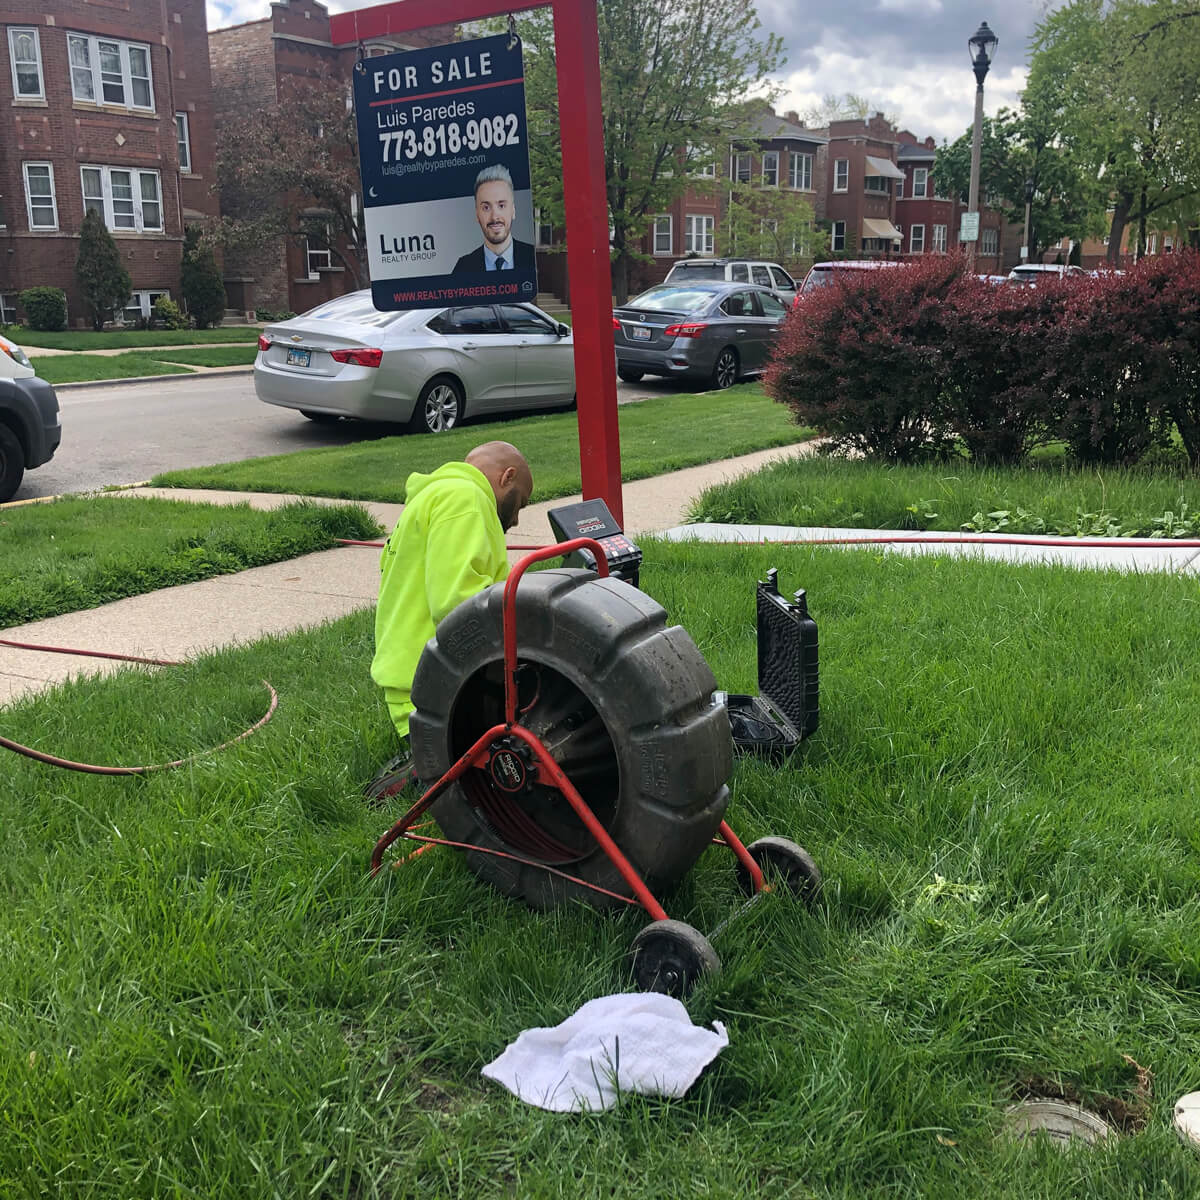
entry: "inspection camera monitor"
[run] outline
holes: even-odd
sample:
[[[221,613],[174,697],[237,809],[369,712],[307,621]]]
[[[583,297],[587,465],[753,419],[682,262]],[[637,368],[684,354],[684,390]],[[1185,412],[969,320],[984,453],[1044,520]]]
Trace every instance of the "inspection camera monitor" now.
[[[590,538],[598,542],[604,551],[610,575],[637,587],[642,556],[640,549],[626,537],[602,499],[592,499],[550,510],[547,515],[552,528],[559,541],[567,541],[582,537]],[[564,557],[564,565],[596,570],[595,556],[588,549],[580,549]]]

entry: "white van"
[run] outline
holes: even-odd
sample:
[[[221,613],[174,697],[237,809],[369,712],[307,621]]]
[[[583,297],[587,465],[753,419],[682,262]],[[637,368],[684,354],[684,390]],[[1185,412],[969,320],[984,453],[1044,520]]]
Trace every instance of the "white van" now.
[[[837,276],[903,266],[905,260],[842,260],[814,263],[796,296],[797,304],[802,294],[806,294],[832,283]]]

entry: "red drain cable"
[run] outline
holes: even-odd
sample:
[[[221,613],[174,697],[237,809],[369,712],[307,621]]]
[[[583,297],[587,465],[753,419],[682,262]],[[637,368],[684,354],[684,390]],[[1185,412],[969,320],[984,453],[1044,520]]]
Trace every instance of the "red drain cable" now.
[[[45,753],[0,736],[0,746],[40,762],[56,767],[92,774],[125,776],[146,774],[157,771],[178,768],[230,747],[254,734],[270,720],[278,705],[278,694],[268,681],[262,680],[270,695],[270,702],[266,713],[254,724],[235,737],[216,746],[170,762],[140,766],[107,766],[77,762]],[[159,666],[182,666],[181,662],[100,651],[76,649],[18,642],[0,638],[0,646],[33,651],[110,659]]]

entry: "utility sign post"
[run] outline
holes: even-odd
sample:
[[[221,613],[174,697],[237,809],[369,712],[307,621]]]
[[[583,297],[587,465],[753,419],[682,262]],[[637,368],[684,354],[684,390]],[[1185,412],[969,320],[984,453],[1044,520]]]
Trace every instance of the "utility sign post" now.
[[[374,306],[385,311],[535,299],[537,288],[521,42],[516,37],[499,36],[359,60],[355,68],[354,89],[368,259]]]
[[[980,215],[977,211],[963,213],[960,219],[960,226],[959,241],[963,243],[974,243],[979,239]]]

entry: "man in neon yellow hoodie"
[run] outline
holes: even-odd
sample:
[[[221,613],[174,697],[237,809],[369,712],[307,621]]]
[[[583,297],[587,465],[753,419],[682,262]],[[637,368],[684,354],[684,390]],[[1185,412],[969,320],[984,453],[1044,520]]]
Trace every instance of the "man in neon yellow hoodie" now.
[[[371,669],[372,677],[384,690],[389,711],[403,742],[403,752],[386,765],[365,791],[369,798],[380,801],[405,789],[415,779],[407,742],[412,683],[420,655],[439,622],[457,605],[487,587],[506,578],[509,570],[504,533],[515,525],[533,490],[532,474],[524,456],[510,443],[495,441],[475,447],[462,462],[448,462],[430,474],[412,473],[406,483],[406,505],[381,554],[381,580],[375,627],[376,650]]]

